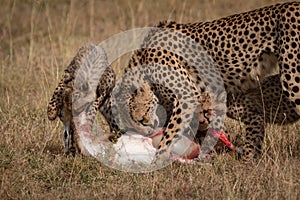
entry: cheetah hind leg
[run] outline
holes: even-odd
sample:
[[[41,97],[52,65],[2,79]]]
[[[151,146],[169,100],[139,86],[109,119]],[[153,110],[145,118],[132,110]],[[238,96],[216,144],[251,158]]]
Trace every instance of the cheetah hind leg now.
[[[248,161],[252,161],[260,156],[262,151],[262,146],[265,134],[264,125],[264,121],[262,116],[255,114],[247,121],[249,122],[245,122],[246,128],[246,134],[245,143],[243,147],[242,161],[243,160]]]
[[[63,134],[63,138],[62,136],[64,147],[64,151],[66,155],[70,155],[75,156],[76,152],[76,149],[78,149],[78,151],[81,151],[77,148],[76,148],[75,138],[74,129],[73,125],[69,125],[69,123],[67,123],[66,125],[65,123],[65,128]]]

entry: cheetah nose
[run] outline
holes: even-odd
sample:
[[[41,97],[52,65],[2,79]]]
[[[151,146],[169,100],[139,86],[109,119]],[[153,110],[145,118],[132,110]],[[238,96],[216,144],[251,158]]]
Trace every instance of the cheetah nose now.
[[[205,124],[206,120],[202,119],[202,121],[200,118],[199,123],[200,124]]]
[[[147,126],[145,122],[144,123],[144,118],[140,120],[137,121],[144,126]]]

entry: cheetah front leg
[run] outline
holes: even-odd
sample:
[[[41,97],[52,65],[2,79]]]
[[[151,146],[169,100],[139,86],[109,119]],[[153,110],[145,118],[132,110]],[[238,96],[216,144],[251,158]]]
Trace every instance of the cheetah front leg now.
[[[184,103],[178,100],[174,100],[174,106],[173,113],[170,119],[166,128],[164,135],[161,140],[157,149],[156,156],[155,160],[154,160],[153,164],[157,166],[165,166],[171,162],[170,156],[173,146],[177,141],[182,139],[183,135],[186,136],[195,137],[197,132],[199,117],[199,113],[195,111],[199,110],[199,106],[195,104],[194,100],[186,100]],[[192,109],[194,106],[197,109]],[[191,109],[188,109],[189,106]]]

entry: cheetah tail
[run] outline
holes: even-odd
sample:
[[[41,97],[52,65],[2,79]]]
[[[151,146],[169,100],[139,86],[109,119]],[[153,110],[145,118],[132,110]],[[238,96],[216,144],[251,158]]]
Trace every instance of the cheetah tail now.
[[[56,119],[61,109],[62,105],[62,96],[64,88],[63,80],[61,80],[56,88],[48,105],[47,109],[47,113],[48,119],[52,121]]]

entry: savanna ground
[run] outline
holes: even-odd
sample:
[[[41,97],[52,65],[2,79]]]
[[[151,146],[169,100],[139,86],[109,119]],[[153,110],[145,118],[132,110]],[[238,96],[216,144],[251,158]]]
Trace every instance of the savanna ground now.
[[[35,1],[18,0],[14,1],[1,1],[0,12],[0,24],[1,28],[0,39],[0,191],[0,199],[162,199],[166,198],[181,199],[300,199],[300,136],[300,123],[282,127],[272,125],[267,127],[268,135],[266,140],[264,153],[260,161],[254,164],[240,162],[233,154],[218,154],[211,162],[213,166],[180,165],[176,163],[157,171],[144,174],[134,174],[118,171],[105,166],[93,158],[80,156],[72,157],[64,157],[61,139],[63,127],[58,120],[53,122],[47,121],[46,106],[65,68],[80,46],[88,42],[98,43],[114,34],[133,28],[153,25],[162,20],[175,20],[179,22],[189,22],[209,20],[279,2],[275,0],[266,1],[200,0],[137,1],[133,0],[125,1],[108,0],[96,1],[83,1],[77,0],[61,1],[57,0],[47,1],[39,0]],[[229,121],[232,133],[241,133],[241,128],[238,122]],[[120,74],[126,62],[121,61],[114,65],[115,70]]]

